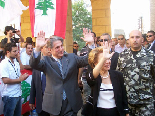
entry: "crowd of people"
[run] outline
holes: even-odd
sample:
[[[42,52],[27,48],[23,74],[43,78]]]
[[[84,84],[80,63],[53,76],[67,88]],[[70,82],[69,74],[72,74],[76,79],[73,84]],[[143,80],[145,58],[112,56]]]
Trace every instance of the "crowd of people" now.
[[[3,112],[5,116],[21,116],[22,107],[21,106],[21,98],[22,92],[28,91],[28,88],[22,88],[22,82],[26,81],[31,83],[29,88],[30,97],[29,99],[29,106],[31,110],[35,109],[39,116],[77,116],[78,111],[81,109],[81,115],[84,116],[155,116],[154,101],[155,97],[154,90],[155,66],[155,32],[151,30],[144,34],[137,30],[131,31],[128,39],[126,39],[124,35],[120,35],[116,38],[112,38],[108,33],[103,33],[100,37],[96,37],[96,33],[84,28],[83,31],[83,37],[80,38],[87,43],[80,51],[78,50],[79,46],[77,42],[73,42],[73,53],[68,53],[64,51],[63,42],[63,38],[56,36],[51,36],[47,39],[44,32],[41,30],[37,37],[34,45],[31,37],[27,37],[24,43],[24,38],[20,35],[20,31],[15,29],[11,26],[6,26],[4,33],[6,36],[1,42],[1,51],[0,76],[2,84],[1,95],[4,107]],[[15,33],[21,38],[14,38]]]

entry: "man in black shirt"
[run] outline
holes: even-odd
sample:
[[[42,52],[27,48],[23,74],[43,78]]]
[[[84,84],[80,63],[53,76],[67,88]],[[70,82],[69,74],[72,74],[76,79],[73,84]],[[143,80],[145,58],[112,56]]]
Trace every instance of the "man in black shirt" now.
[[[24,38],[21,36],[20,31],[15,29],[11,26],[6,26],[5,29],[4,34],[7,36],[3,39],[2,39],[1,43],[1,47],[4,48],[5,44],[8,43],[15,43],[24,42]],[[13,37],[15,34],[15,33],[21,38],[17,38]]]

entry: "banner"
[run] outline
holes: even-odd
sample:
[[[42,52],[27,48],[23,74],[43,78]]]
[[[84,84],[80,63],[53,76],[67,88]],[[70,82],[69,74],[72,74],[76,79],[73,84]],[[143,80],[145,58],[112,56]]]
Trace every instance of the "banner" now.
[[[68,0],[29,0],[30,17],[31,25],[32,36],[35,37],[37,37],[38,32],[43,31],[45,32],[45,37],[48,38],[53,35],[59,36],[63,38],[65,38],[66,26],[67,12],[68,4]]]
[[[22,10],[27,10],[28,8],[29,7],[25,7],[20,0],[0,0],[0,18],[1,16],[0,21],[0,29],[3,30],[4,30],[5,26],[9,25],[11,21],[12,21],[16,18],[18,17],[23,13]]]

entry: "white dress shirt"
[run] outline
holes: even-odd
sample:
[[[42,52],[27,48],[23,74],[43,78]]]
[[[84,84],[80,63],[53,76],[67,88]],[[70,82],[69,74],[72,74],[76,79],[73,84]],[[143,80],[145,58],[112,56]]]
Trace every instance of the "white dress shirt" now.
[[[116,52],[120,53],[126,49],[127,49],[126,45],[124,45],[123,49],[118,43],[115,47],[115,52]]]

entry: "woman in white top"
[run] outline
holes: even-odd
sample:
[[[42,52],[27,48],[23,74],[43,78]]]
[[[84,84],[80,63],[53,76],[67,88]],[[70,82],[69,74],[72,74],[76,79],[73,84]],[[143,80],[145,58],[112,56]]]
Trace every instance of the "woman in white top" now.
[[[91,96],[93,99],[94,111],[94,115],[97,116],[129,116],[128,111],[128,106],[126,94],[123,77],[122,73],[115,71],[110,70],[111,61],[110,58],[112,57],[113,53],[110,54],[110,45],[106,42],[104,46],[105,47],[99,47],[92,50],[89,54],[88,62],[93,69],[91,73],[89,73],[88,85],[92,86],[92,91]]]

